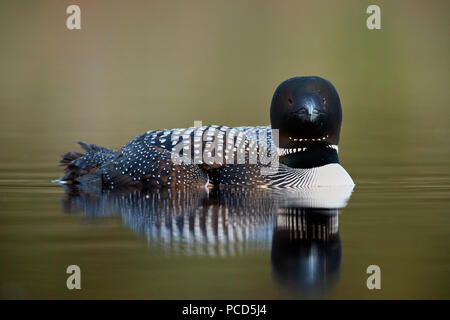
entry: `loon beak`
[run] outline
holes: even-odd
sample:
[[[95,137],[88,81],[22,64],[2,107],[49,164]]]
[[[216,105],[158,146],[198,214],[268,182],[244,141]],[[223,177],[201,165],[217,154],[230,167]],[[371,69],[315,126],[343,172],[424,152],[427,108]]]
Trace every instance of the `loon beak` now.
[[[304,97],[301,99],[299,107],[296,111],[298,117],[304,121],[310,122],[314,122],[319,116],[321,114],[318,103],[319,103],[317,97],[316,97],[312,95],[307,95],[309,96]]]
[[[304,120],[311,122],[313,122],[319,116],[320,112],[315,106],[311,104],[304,105],[306,106],[301,107],[298,113],[299,117]]]

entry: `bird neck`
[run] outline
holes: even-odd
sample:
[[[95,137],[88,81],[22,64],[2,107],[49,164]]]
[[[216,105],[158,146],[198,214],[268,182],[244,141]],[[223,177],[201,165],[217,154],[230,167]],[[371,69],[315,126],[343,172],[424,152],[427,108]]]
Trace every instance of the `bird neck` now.
[[[284,164],[292,168],[312,168],[322,166],[333,163],[339,163],[337,147],[338,146],[321,144],[319,145],[310,145],[305,147],[301,147],[286,149],[280,149],[279,162]]]

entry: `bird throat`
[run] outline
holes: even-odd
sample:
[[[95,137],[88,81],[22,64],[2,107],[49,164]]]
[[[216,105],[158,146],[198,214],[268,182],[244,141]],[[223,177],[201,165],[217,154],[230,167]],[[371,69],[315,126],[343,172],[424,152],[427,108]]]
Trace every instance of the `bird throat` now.
[[[279,149],[279,162],[284,164],[292,168],[312,168],[322,166],[333,163],[339,163],[338,153],[337,150],[337,146],[320,144],[321,145],[309,145],[308,147],[304,147],[285,149]]]

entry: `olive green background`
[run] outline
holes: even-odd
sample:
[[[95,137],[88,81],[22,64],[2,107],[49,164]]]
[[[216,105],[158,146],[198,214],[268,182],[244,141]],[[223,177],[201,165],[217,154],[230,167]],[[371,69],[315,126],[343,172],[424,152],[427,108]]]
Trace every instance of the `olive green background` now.
[[[86,225],[80,217],[63,214],[60,201],[65,192],[49,181],[62,175],[56,161],[63,152],[78,148],[74,143],[79,140],[118,148],[135,136],[150,129],[192,126],[194,120],[231,126],[269,124],[269,104],[274,89],[282,81],[294,75],[319,75],[331,81],[340,93],[344,116],[340,148],[341,162],[358,184],[348,206],[343,210],[339,220],[343,254],[339,284],[325,298],[399,299],[410,298],[450,298],[450,146],[449,71],[450,27],[448,17],[449,1],[221,1],[217,0],[199,1],[5,1],[0,5],[0,298],[11,298],[291,298],[272,281],[268,251],[231,258],[171,257],[149,250],[144,239],[123,227],[120,218],[101,219]],[[70,264],[80,264],[83,274],[83,290],[67,291],[65,268]],[[367,291],[365,267],[375,263],[382,268],[382,291]],[[66,6],[79,3],[82,16],[82,30],[68,31],[65,25]],[[382,30],[366,29],[366,8],[370,3],[381,6]]]

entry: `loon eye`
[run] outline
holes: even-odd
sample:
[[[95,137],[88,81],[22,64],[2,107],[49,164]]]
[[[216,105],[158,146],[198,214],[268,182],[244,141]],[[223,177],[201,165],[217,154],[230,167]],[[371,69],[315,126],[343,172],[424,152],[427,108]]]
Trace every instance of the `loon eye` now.
[[[290,98],[289,97],[288,102],[291,106],[293,104],[293,100]]]

